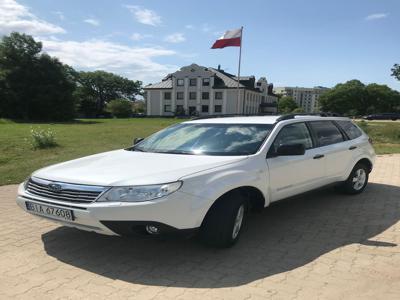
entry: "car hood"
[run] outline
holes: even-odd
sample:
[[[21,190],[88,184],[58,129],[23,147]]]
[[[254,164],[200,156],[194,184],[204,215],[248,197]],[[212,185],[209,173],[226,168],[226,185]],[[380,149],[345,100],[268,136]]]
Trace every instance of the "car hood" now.
[[[53,181],[57,181],[71,183],[92,185],[113,186],[139,185],[156,184],[176,181],[185,176],[198,172],[242,160],[248,158],[243,156],[218,156],[190,155],[151,153],[122,150],[117,150],[89,156],[61,163],[40,169],[32,174],[32,176]]]

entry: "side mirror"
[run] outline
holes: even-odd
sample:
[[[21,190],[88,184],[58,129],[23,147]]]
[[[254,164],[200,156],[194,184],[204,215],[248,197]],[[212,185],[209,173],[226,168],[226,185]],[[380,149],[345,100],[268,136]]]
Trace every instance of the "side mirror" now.
[[[305,153],[305,148],[304,144],[289,144],[287,145],[283,145],[279,146],[276,152],[276,155],[279,156],[285,156],[304,155]]]
[[[134,138],[133,143],[133,145],[135,145],[139,143],[143,140],[144,140],[144,138],[138,137],[139,138]]]

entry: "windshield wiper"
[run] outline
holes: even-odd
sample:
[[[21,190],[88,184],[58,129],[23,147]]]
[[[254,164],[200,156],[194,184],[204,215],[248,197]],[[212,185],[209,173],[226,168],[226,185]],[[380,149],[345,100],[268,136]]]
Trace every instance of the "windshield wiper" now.
[[[166,151],[155,151],[155,153],[173,154],[181,154],[190,155],[194,155],[193,151],[181,150],[168,150]]]
[[[130,149],[131,151],[146,152],[148,152],[144,150],[139,148],[134,147]]]

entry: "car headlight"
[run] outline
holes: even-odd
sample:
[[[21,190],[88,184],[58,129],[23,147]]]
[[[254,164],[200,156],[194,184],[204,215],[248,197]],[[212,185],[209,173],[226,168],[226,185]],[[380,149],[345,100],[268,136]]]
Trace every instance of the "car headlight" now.
[[[132,186],[120,187],[114,187],[112,188],[98,199],[97,202],[139,202],[148,201],[166,196],[178,190],[182,185],[181,180],[176,182],[157,185]]]

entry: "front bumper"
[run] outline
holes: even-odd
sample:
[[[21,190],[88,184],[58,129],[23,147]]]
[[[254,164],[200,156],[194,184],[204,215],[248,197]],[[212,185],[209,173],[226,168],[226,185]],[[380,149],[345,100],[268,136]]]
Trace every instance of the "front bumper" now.
[[[122,235],[139,232],[147,225],[157,225],[160,229],[160,233],[171,233],[177,231],[187,232],[200,227],[203,218],[207,211],[207,201],[184,192],[178,191],[165,197],[151,201],[131,203],[119,202],[95,202],[87,204],[72,204],[48,199],[28,193],[21,184],[18,190],[17,203],[24,211],[37,215],[27,210],[25,203],[27,201],[39,204],[72,210],[75,218],[74,221],[67,221],[40,215],[37,216],[49,219],[63,225],[89,231],[93,231],[101,234],[112,235]]]

